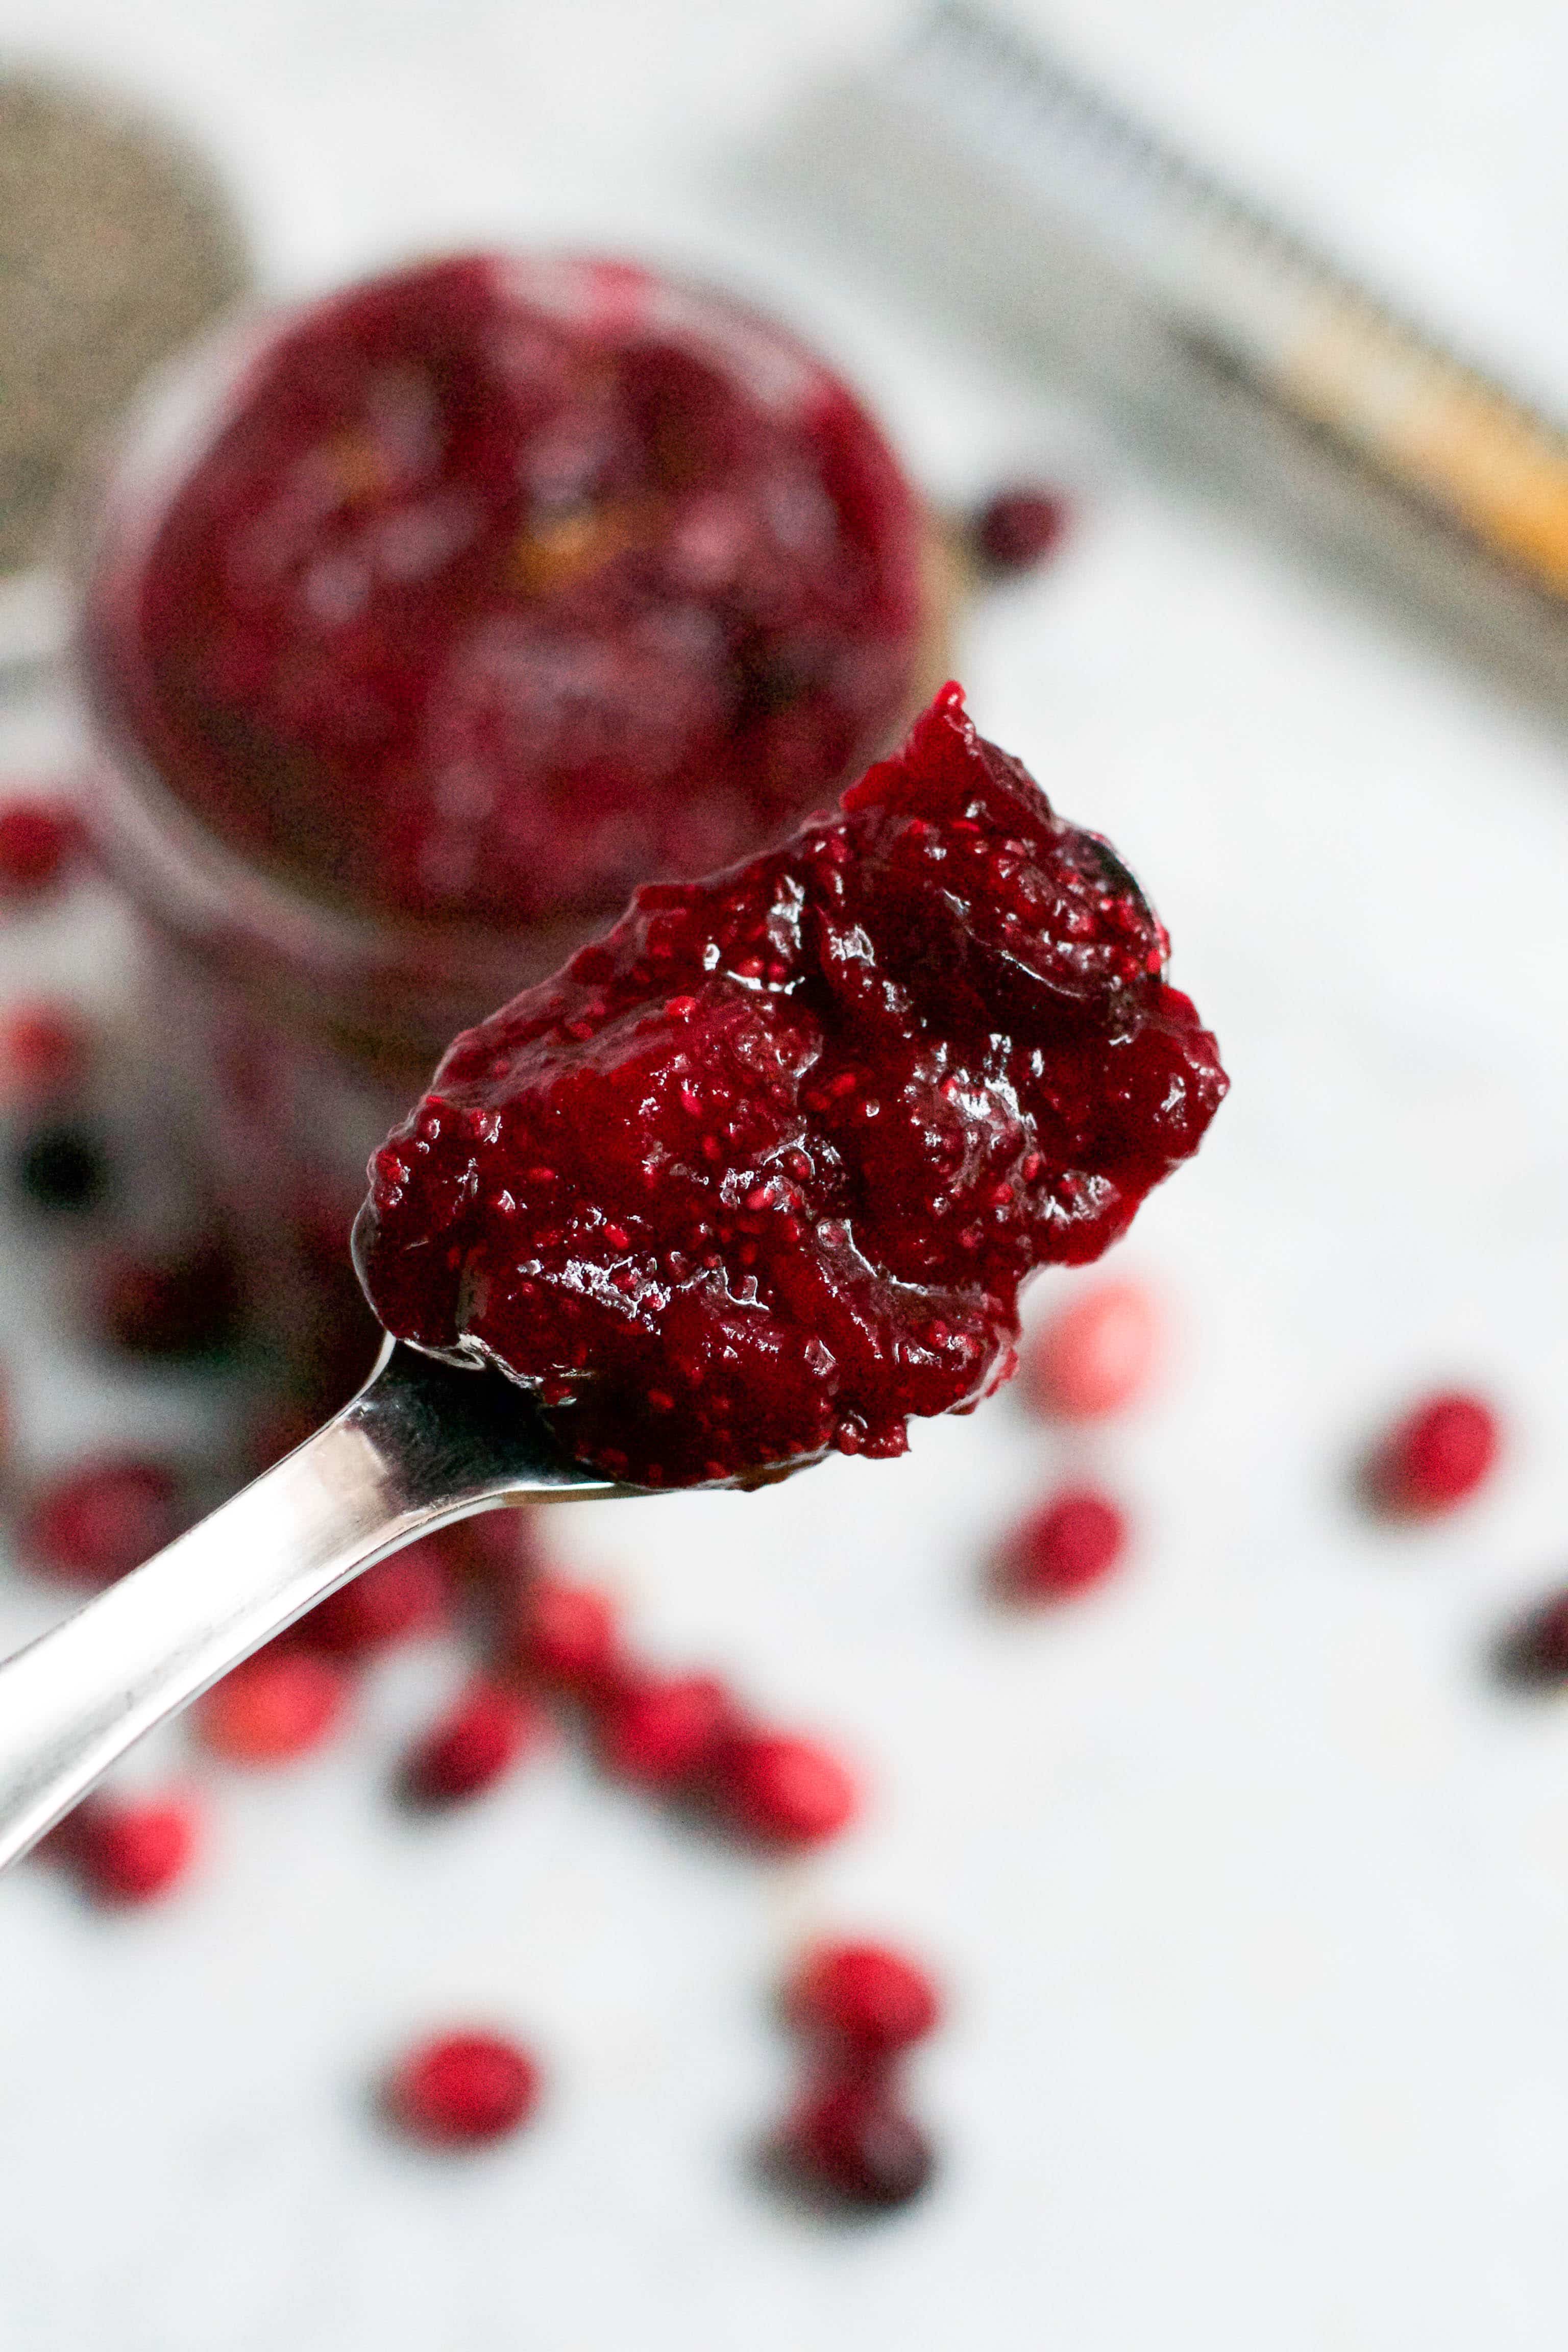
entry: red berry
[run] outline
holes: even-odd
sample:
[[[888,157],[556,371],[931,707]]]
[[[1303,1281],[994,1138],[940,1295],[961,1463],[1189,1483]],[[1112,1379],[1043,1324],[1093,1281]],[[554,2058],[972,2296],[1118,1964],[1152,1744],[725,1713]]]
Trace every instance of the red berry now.
[[[105,1797],[89,1799],[72,1819],[63,1851],[88,1890],[106,1901],[130,1905],[149,1900],[165,1892],[184,1875],[195,1851],[197,1825],[194,1806],[183,1800],[142,1801]]]
[[[1056,1600],[1077,1593],[1100,1580],[1121,1560],[1126,1547],[1126,1525],[1121,1512],[1106,1496],[1089,1488],[1067,1488],[1024,1521],[1012,1538],[1005,1559],[1004,1580],[1012,1593],[1030,1600]]]
[[[722,1743],[714,1762],[718,1794],[739,1828],[761,1841],[784,1845],[808,1845],[826,1840],[846,1826],[859,1808],[860,1793],[855,1778],[835,1755],[813,1740],[791,1735],[755,1731],[739,1733]]]
[[[15,1006],[0,1021],[0,1085],[10,1100],[36,1103],[58,1097],[80,1084],[91,1061],[91,1038],[86,1025],[70,1007],[56,1002],[42,1001]]]
[[[126,1351],[150,1357],[181,1356],[213,1350],[233,1340],[239,1317],[237,1280],[232,1255],[221,1243],[209,1242],[181,1256],[167,1259],[123,1257],[110,1264],[100,1281],[97,1317],[108,1339]]]
[[[1065,532],[1070,510],[1061,494],[1028,484],[995,494],[978,512],[973,523],[973,541],[980,560],[986,568],[1002,575],[1017,573],[1032,568],[1055,549]]]
[[[537,2103],[541,2077],[534,2059],[512,2042],[488,2032],[466,2032],[443,2036],[418,2046],[398,2066],[387,2085],[386,2102],[393,2117],[410,2134],[431,2143],[446,2145],[480,2144],[504,2137],[528,2120]]]
[[[886,2082],[859,2074],[813,2084],[794,2110],[782,2134],[782,2151],[792,2167],[809,2185],[855,2204],[891,2207],[908,2203],[926,2187],[934,2167],[930,2140]]]
[[[601,1752],[606,1769],[626,1780],[654,1789],[670,1789],[694,1777],[710,1759],[722,1734],[734,1722],[738,1710],[725,1685],[711,1676],[687,1675],[649,1679],[629,1688],[608,1707],[600,1725]]]
[[[1494,1411],[1479,1397],[1460,1391],[1433,1393],[1413,1409],[1384,1440],[1374,1459],[1372,1482],[1381,1501],[1395,1509],[1426,1514],[1446,1511],[1465,1498],[1481,1484],[1496,1461],[1500,1444],[1500,1428]]]
[[[197,1702],[195,1716],[199,1735],[208,1749],[232,1762],[264,1765],[292,1759],[318,1746],[328,1737],[342,1714],[348,1696],[348,1681],[340,1666],[304,1649],[268,1647],[240,1664]]]
[[[547,1734],[548,1719],[535,1703],[483,1680],[474,1680],[454,1706],[413,1748],[404,1769],[408,1794],[423,1804],[448,1803],[475,1795],[495,1784],[517,1759],[538,1745]]]
[[[527,1577],[542,1568],[543,1549],[540,1529],[541,1512],[531,1507],[500,1507],[475,1515],[442,1531],[454,1567],[467,1581],[495,1588],[504,1600],[512,1597]]]
[[[1159,1317],[1149,1294],[1134,1284],[1103,1283],[1074,1298],[1046,1325],[1026,1351],[1026,1382],[1042,1410],[1066,1420],[1087,1420],[1107,1414],[1128,1403],[1148,1383],[1159,1346]]]
[[[515,1626],[519,1661],[550,1686],[578,1696],[591,1696],[615,1685],[624,1670],[616,1609],[609,1597],[594,1588],[572,1585],[549,1577],[538,1577],[522,1596]]]
[[[810,1950],[785,1989],[785,2014],[798,2032],[825,2042],[837,2042],[865,2057],[883,2057],[929,2035],[940,2019],[940,1994],[927,1971],[886,1945],[826,1941]]]
[[[73,812],[58,802],[19,797],[0,806],[0,898],[16,901],[37,895],[57,883],[81,846],[80,826]]]
[[[298,1631],[308,1645],[335,1656],[358,1657],[438,1626],[446,1614],[447,1578],[440,1549],[431,1538],[418,1540],[375,1564],[324,1600],[301,1622]]]
[[[122,1457],[68,1472],[44,1484],[35,1494],[21,1532],[22,1549],[35,1566],[66,1580],[99,1586],[110,1584],[174,1540],[188,1522],[176,1478],[165,1465],[134,1457]]]

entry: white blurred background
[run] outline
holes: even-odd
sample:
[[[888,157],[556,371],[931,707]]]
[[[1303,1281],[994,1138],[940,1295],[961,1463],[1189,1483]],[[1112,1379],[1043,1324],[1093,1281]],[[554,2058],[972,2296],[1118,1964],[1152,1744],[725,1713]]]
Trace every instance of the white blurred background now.
[[[622,2352],[949,2351],[1532,2352],[1561,2341],[1561,2217],[1568,2189],[1568,1713],[1499,1691],[1487,1655],[1511,1608],[1568,1578],[1567,776],[1562,738],[1391,616],[1134,463],[1057,385],[1032,382],[748,191],[753,161],[820,79],[874,58],[901,19],[887,0],[279,0],[247,9],[179,0],[7,0],[0,44],[142,89],[200,137],[230,175],[270,284],[289,289],[455,242],[567,241],[674,258],[759,293],[859,379],[933,492],[964,498],[1022,468],[1061,478],[1081,514],[1061,561],[971,615],[956,659],[982,728],[1024,756],[1068,813],[1111,834],[1151,888],[1236,1082],[1204,1157],[1152,1203],[1121,1256],[1169,1302],[1170,1377],[1147,1408],[1072,1449],[1006,1398],[884,1468],[839,1463],[761,1498],[694,1497],[567,1514],[563,1556],[611,1575],[652,1649],[728,1670],[761,1702],[844,1740],[875,1790],[865,1823],[818,1860],[763,1865],[689,1838],[561,1753],[450,1826],[411,1825],[384,1801],[395,1746],[458,1670],[436,1654],[381,1669],[353,1738],[284,1779],[225,1787],[216,1850],[188,1897],[125,1919],[91,1916],[43,1870],[0,1888],[0,2342],[33,2352]],[[1568,14],[1547,1],[1058,0],[1021,7],[1111,88],[1552,407],[1568,401]],[[944,2161],[929,2200],[877,2226],[832,2227],[768,2199],[747,2162],[791,2075],[767,1995],[801,1938],[820,1927],[889,1929],[934,1956],[952,1985],[954,2019],[918,2075]],[[549,2108],[527,2137],[474,2164],[419,2159],[371,2127],[363,2085],[409,2032],[475,2011],[516,2024],[550,2066]],[[1496,1395],[1511,1430],[1505,1471],[1468,1514],[1438,1529],[1394,1534],[1357,1516],[1345,1473],[1364,1436],[1414,1389],[1456,1377]],[[1024,1623],[986,1605],[981,1568],[994,1536],[1069,1463],[1112,1481],[1138,1516],[1132,1567],[1071,1613]],[[58,1454],[153,1408],[36,1358],[35,1261],[6,1265],[23,1433]],[[0,758],[26,757],[34,721],[0,711]],[[0,1633],[42,1622],[37,1595],[6,1598]]]

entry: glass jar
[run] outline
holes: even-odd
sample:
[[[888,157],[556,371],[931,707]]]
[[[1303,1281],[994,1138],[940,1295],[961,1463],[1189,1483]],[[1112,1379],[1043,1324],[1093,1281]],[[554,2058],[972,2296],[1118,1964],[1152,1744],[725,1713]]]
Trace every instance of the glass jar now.
[[[288,838],[258,849],[243,822],[267,772],[249,732],[243,761],[230,757],[227,715],[195,731],[162,703],[151,590],[170,524],[258,414],[282,361],[362,297],[358,291],[310,306],[247,315],[227,324],[150,389],[112,455],[80,543],[79,669],[90,745],[89,818],[104,861],[140,912],[147,942],[148,1017],[161,1042],[173,1105],[188,1122],[240,1253],[242,1277],[258,1326],[312,1405],[331,1401],[362,1373],[375,1338],[351,1271],[346,1244],[369,1154],[417,1094],[451,1036],[553,968],[614,916],[628,876],[597,903],[552,903],[549,845],[527,877],[531,911],[519,924],[498,919],[492,863],[478,910],[459,894],[433,906],[327,888],[312,866],[314,825],[308,810]],[[673,341],[769,415],[827,397],[852,416],[891,504],[879,554],[893,611],[908,622],[851,757],[837,772],[802,772],[789,817],[829,798],[935,684],[946,598],[935,538],[878,431],[824,364],[789,335],[727,299],[609,262],[552,259],[475,260],[429,268],[468,272],[489,297],[625,346],[630,331],[663,353]],[[193,572],[174,581],[174,598],[197,660],[223,634],[222,587]],[[316,781],[324,828],[342,814],[342,783],[324,767]],[[741,855],[783,829],[777,810],[725,847]],[[374,847],[379,808],[352,811]],[[663,873],[726,861],[674,856]],[[301,759],[297,745],[279,741],[278,766]],[[418,287],[418,272],[373,287]]]

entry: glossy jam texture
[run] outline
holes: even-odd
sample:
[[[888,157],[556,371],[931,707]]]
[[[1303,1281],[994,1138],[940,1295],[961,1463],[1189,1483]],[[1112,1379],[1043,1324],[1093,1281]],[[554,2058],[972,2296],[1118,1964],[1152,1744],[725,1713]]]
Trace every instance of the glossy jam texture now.
[[[334,898],[369,910],[506,925],[616,911],[637,881],[699,873],[758,847],[829,794],[879,746],[908,691],[922,608],[917,508],[882,435],[842,383],[795,340],[735,303],[618,263],[477,257],[426,265],[330,297],[287,325],[251,364],[163,518],[137,580],[100,603],[99,640],[169,783],[222,838]]]
[[[1226,1087],[1215,1046],[1189,999],[1165,983],[1166,935],[1106,844],[1058,818],[1020,763],[978,737],[952,686],[916,723],[907,743],[780,849],[702,883],[645,887],[607,937],[453,1045],[426,1097],[375,1157],[355,1239],[362,1280],[385,1327],[426,1348],[488,1359],[538,1389],[566,1446],[613,1474],[651,1486],[745,1476],[837,1449],[888,1456],[904,1450],[907,1417],[969,1408],[1012,1370],[1019,1283],[1038,1265],[1091,1260],[1124,1230],[1148,1190],[1194,1150]]]

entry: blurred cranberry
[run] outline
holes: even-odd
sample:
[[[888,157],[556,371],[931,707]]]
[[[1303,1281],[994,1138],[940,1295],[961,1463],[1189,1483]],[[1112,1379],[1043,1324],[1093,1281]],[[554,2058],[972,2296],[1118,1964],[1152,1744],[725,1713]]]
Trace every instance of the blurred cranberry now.
[[[196,1732],[208,1749],[231,1762],[266,1765],[291,1759],[321,1745],[335,1728],[345,1709],[350,1688],[342,1668],[310,1651],[291,1647],[266,1649],[241,1664],[197,1701],[195,1712]]]
[[[816,1741],[794,1735],[755,1730],[739,1732],[722,1742],[713,1763],[717,1794],[738,1828],[764,1843],[802,1847],[823,1842],[844,1828],[859,1809],[860,1792],[855,1777],[833,1753]]]
[[[1088,1420],[1110,1413],[1128,1403],[1146,1386],[1155,1362],[1160,1335],[1158,1312],[1148,1292],[1130,1282],[1109,1282],[1079,1294],[1046,1324],[1025,1350],[1025,1385],[1042,1410],[1066,1420]]]
[[[71,1007],[58,1001],[41,1000],[14,1005],[0,1020],[0,1087],[9,1100],[33,1104],[55,1099],[77,1087],[85,1077],[92,1059],[92,1037],[88,1026]]]
[[[828,1941],[810,1949],[788,1983],[784,1997],[784,2012],[796,2031],[821,2042],[842,2044],[852,2053],[869,2059],[885,2057],[930,2035],[940,2019],[941,2002],[935,1984],[926,1969],[891,1948],[876,1943]]]
[[[1015,1596],[1030,1600],[1057,1600],[1075,1594],[1100,1580],[1121,1560],[1126,1546],[1126,1524],[1121,1510],[1109,1497],[1093,1488],[1064,1488],[1021,1524],[1009,1543],[1003,1562],[1003,1585]]]
[[[934,2166],[931,2142],[887,2082],[858,2074],[812,2084],[789,2117],[781,2137],[781,2151],[793,2170],[808,2185],[850,2203],[891,2209],[912,2200],[928,2185]]]
[[[0,805],[0,901],[18,902],[39,895],[58,882],[83,846],[80,824],[73,811],[59,802],[36,797],[17,797]]]
[[[100,1281],[97,1308],[99,1323],[108,1339],[128,1352],[157,1359],[215,1351],[234,1340],[239,1322],[238,1286],[233,1256],[224,1243],[209,1241],[176,1257],[158,1259],[122,1256],[110,1263]]]
[[[440,1547],[431,1538],[417,1541],[374,1565],[324,1600],[299,1624],[298,1633],[309,1646],[345,1659],[365,1655],[437,1627],[446,1617],[447,1584]]]
[[[14,1177],[26,1200],[36,1208],[68,1214],[83,1214],[100,1206],[109,1193],[112,1179],[109,1158],[99,1137],[80,1125],[61,1123],[40,1127],[23,1138],[13,1156]]]
[[[723,1733],[736,1720],[739,1711],[730,1692],[721,1681],[707,1675],[651,1677],[630,1687],[609,1705],[600,1725],[601,1755],[606,1769],[621,1778],[655,1790],[671,1789],[697,1776],[711,1758]]]
[[[532,2056],[513,2042],[492,2033],[470,2031],[447,2034],[418,2045],[397,2067],[386,2087],[386,2105],[393,2118],[410,2135],[436,2145],[475,2145],[500,2138],[524,2124],[537,2106],[541,2073]]]
[[[1492,1407],[1473,1393],[1456,1391],[1433,1393],[1413,1408],[1384,1439],[1373,1457],[1370,1479],[1375,1497],[1388,1508],[1417,1514],[1437,1514],[1449,1509],[1477,1490],[1492,1468],[1500,1449],[1500,1426]]]
[[[985,569],[999,575],[1016,575],[1035,567],[1055,550],[1064,535],[1069,518],[1069,505],[1058,492],[1037,485],[1020,485],[994,494],[976,513],[972,527],[972,540],[978,559]]]
[[[198,1815],[188,1799],[144,1800],[102,1796],[89,1798],[71,1819],[62,1852],[86,1889],[103,1901],[130,1906],[148,1901],[166,1892],[185,1875],[195,1852]]]
[[[607,1595],[595,1588],[570,1584],[547,1575],[533,1580],[521,1597],[514,1627],[518,1661],[549,1686],[575,1696],[589,1697],[613,1690],[626,1672],[616,1607]]]
[[[474,1680],[450,1710],[416,1744],[405,1765],[405,1786],[416,1802],[430,1805],[449,1803],[479,1794],[495,1784],[515,1762],[548,1738],[549,1719],[537,1703],[481,1678]]]
[[[31,1565],[64,1580],[96,1586],[110,1584],[174,1540],[189,1522],[177,1479],[166,1465],[132,1455],[91,1462],[49,1479],[36,1489],[20,1530],[21,1549]]]

